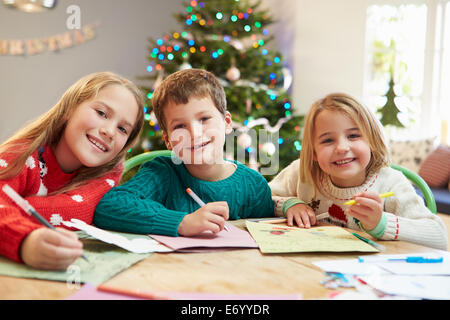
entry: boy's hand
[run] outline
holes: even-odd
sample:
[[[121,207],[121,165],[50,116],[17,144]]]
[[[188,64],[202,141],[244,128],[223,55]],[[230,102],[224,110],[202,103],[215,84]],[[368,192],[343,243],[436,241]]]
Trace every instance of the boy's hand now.
[[[196,211],[192,213],[185,216],[179,225],[178,230],[178,234],[185,236],[191,236],[199,234],[205,231],[210,231],[214,233],[217,233],[223,230],[225,225],[225,221],[229,219],[229,208],[227,202],[223,201],[218,202],[211,202],[202,207]]]
[[[78,258],[82,256],[82,244],[75,233],[61,228],[57,228],[58,231],[46,228],[40,228],[31,232],[23,241],[20,250],[20,255],[25,264],[38,269],[55,270],[64,270]]]
[[[353,196],[357,204],[352,205],[348,208],[346,210],[349,215],[359,220],[361,223],[364,229],[369,231],[375,228],[378,224],[381,218],[383,210],[383,203],[381,198],[378,193],[371,191],[366,191],[366,192]]]
[[[299,227],[306,228],[310,228],[311,226],[316,224],[316,217],[315,213],[311,207],[305,204],[296,204],[291,207],[286,211],[287,225],[289,226],[293,226],[295,222]]]

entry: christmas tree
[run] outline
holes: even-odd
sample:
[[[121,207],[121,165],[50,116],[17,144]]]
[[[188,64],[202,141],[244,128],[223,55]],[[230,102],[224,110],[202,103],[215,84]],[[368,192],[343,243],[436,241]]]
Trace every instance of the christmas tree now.
[[[234,0],[185,1],[183,13],[173,15],[182,26],[182,30],[171,31],[157,39],[150,38],[147,72],[141,79],[152,84],[142,87],[146,95],[145,123],[140,143],[128,153],[128,157],[147,151],[166,149],[162,136],[162,132],[152,111],[152,94],[156,87],[168,75],[184,68],[200,68],[212,72],[223,84],[227,98],[228,111],[232,114],[234,130],[233,138],[236,142],[232,153],[226,146],[226,156],[242,162],[259,171],[269,180],[281,169],[298,157],[301,147],[300,132],[303,122],[303,116],[294,116],[288,90],[292,80],[289,70],[283,66],[281,54],[267,47],[268,42],[273,39],[266,27],[273,22],[267,10],[259,9],[260,1]],[[268,157],[276,157],[279,163],[275,172],[263,169],[274,164],[267,161]],[[245,158],[236,158],[237,154],[244,154]],[[260,135],[260,130],[268,133]]]
[[[387,99],[385,105],[377,110],[381,115],[380,121],[384,126],[391,125],[397,127],[403,128],[404,126],[397,117],[400,111],[396,105],[395,102],[396,95],[394,89],[395,84],[393,78],[392,72],[391,72],[388,91],[385,95]]]

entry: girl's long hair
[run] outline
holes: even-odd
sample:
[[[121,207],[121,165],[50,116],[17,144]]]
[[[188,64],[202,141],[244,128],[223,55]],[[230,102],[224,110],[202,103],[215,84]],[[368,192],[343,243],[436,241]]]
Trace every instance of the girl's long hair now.
[[[9,163],[7,168],[0,170],[0,180],[7,179],[15,176],[20,172],[29,156],[38,148],[47,144],[54,149],[62,136],[68,120],[79,105],[85,101],[96,97],[101,89],[111,85],[120,85],[128,89],[135,97],[138,107],[138,113],[135,125],[129,136],[125,145],[119,153],[110,161],[102,166],[94,167],[81,167],[71,182],[54,193],[61,193],[75,188],[85,183],[86,181],[97,178],[114,169],[123,158],[128,149],[133,146],[139,137],[144,121],[144,101],[141,92],[135,84],[128,80],[112,72],[100,72],[87,75],[80,79],[75,83],[66,91],[58,102],[48,111],[27,125],[20,129],[0,146],[0,154],[6,153],[11,156],[13,160]]]
[[[321,169],[316,161],[314,161],[314,142],[315,120],[318,114],[324,110],[329,110],[335,112],[340,112],[348,116],[359,127],[364,139],[368,142],[371,152],[371,159],[366,169],[366,173],[379,170],[382,167],[390,165],[390,159],[388,149],[386,145],[382,131],[381,126],[373,114],[364,106],[351,96],[343,93],[332,93],[314,103],[311,107],[306,118],[301,152],[300,157],[300,180],[305,183],[312,184],[316,193],[320,190],[321,183],[326,175]]]

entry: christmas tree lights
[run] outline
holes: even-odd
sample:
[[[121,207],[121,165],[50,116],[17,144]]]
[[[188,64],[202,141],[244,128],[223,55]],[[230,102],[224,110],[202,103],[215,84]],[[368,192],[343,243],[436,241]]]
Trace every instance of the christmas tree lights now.
[[[151,101],[154,90],[167,75],[186,68],[198,68],[205,69],[213,73],[223,85],[226,93],[228,109],[231,113],[236,134],[236,148],[244,148],[249,157],[245,162],[256,169],[260,168],[257,157],[257,151],[279,156],[280,169],[298,157],[301,148],[300,133],[303,117],[294,115],[292,103],[288,92],[292,79],[289,69],[284,66],[281,54],[267,46],[273,38],[267,28],[273,21],[268,10],[259,9],[260,1],[251,1],[210,0],[185,2],[183,12],[174,15],[180,24],[181,30],[169,32],[155,39],[149,39],[148,59],[149,63],[146,67],[146,75],[139,78],[152,84],[142,86],[146,96],[146,123],[141,138],[141,143],[130,151],[128,157],[150,150],[165,149],[161,130],[153,113]],[[259,141],[258,137],[244,136],[251,128],[266,130],[277,135],[276,141]]]

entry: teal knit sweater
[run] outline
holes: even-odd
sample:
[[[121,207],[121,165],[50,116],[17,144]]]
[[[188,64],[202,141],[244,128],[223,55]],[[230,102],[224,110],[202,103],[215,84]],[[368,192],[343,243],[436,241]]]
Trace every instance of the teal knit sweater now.
[[[178,236],[177,229],[184,216],[199,209],[199,205],[187,194],[186,188],[191,188],[205,203],[217,201],[227,201],[229,208],[229,220],[253,217],[269,217],[274,215],[274,206],[271,195],[271,191],[265,179],[257,172],[236,161],[232,161],[237,165],[235,172],[227,178],[219,181],[208,181],[200,180],[190,175],[183,163],[175,165],[170,157],[158,157],[143,164],[137,173],[129,181],[122,185],[111,189],[101,200],[96,208],[94,219],[94,224],[101,228],[118,231],[142,234],[158,234],[172,236]]]

